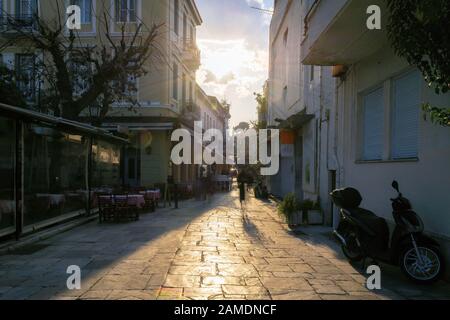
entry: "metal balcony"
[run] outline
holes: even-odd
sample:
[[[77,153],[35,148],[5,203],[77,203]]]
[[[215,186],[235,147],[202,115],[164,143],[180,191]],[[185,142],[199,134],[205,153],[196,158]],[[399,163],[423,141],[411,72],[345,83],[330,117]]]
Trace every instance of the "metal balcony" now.
[[[198,70],[201,64],[201,56],[200,51],[197,46],[193,43],[186,43],[183,50],[183,60],[186,66],[191,69],[194,70]]]
[[[201,110],[199,106],[195,103],[191,101],[186,101],[182,107],[182,111],[181,112],[183,117],[185,117],[189,119],[190,120],[197,120],[201,118]]]
[[[10,14],[6,16],[0,16],[0,23],[1,25],[0,30],[4,31],[25,30],[37,30],[37,18],[35,14]]]

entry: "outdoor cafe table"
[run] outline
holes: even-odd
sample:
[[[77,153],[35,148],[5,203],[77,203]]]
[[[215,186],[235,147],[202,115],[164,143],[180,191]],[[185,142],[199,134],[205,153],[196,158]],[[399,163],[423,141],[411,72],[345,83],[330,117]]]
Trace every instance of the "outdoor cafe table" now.
[[[148,190],[144,191],[141,191],[140,194],[144,196],[146,199],[150,200],[157,201],[161,199],[161,194],[160,190]]]
[[[112,199],[113,202],[115,198],[116,199],[120,199],[119,200],[128,198],[128,205],[133,206],[135,206],[141,209],[145,207],[145,197],[142,195],[135,194],[131,194],[129,195],[120,195],[104,196],[100,196],[100,198],[104,200],[107,199]]]

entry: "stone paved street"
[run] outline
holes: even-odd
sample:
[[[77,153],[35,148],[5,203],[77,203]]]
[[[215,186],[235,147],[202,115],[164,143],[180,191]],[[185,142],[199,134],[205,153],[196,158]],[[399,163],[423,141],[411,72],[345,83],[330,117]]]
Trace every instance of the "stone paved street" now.
[[[155,213],[143,215],[140,221],[126,224],[105,224],[91,223],[21,249],[11,254],[0,256],[0,299],[325,299],[450,299],[450,286],[443,282],[430,287],[419,287],[407,282],[396,268],[383,266],[382,291],[371,292],[365,288],[365,278],[356,267],[351,266],[340,254],[339,247],[330,237],[330,229],[319,227],[309,227],[293,233],[280,221],[274,204],[261,202],[251,197],[244,211],[240,209],[236,190],[231,194],[216,194],[213,200],[205,203],[190,201],[182,203],[179,210],[160,209]],[[66,268],[71,265],[79,265],[82,271],[82,290],[69,291],[66,287]]]

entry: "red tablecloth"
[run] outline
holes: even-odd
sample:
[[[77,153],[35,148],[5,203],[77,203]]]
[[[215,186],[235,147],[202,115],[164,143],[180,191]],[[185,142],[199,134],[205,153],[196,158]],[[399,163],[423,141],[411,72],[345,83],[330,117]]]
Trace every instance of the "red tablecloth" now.
[[[145,196],[146,199],[149,200],[157,201],[161,199],[161,194],[160,190],[148,190],[146,191],[141,191],[140,194],[144,196]]]
[[[128,198],[128,205],[132,206],[136,206],[139,208],[143,208],[145,205],[145,199],[143,195],[127,195],[129,196],[123,195],[113,195],[112,197],[106,196],[101,196],[99,197],[103,200],[110,199],[113,201],[115,200],[113,199],[123,200],[127,198]]]

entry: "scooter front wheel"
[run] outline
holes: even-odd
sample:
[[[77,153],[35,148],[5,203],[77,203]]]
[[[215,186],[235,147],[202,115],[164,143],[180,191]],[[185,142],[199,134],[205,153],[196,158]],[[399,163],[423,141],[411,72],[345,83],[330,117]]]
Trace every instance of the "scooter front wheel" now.
[[[403,250],[400,256],[400,266],[404,274],[413,281],[420,284],[428,284],[436,282],[440,277],[444,269],[444,262],[440,253],[436,248],[424,245],[419,245],[416,250],[414,247],[410,246]]]

